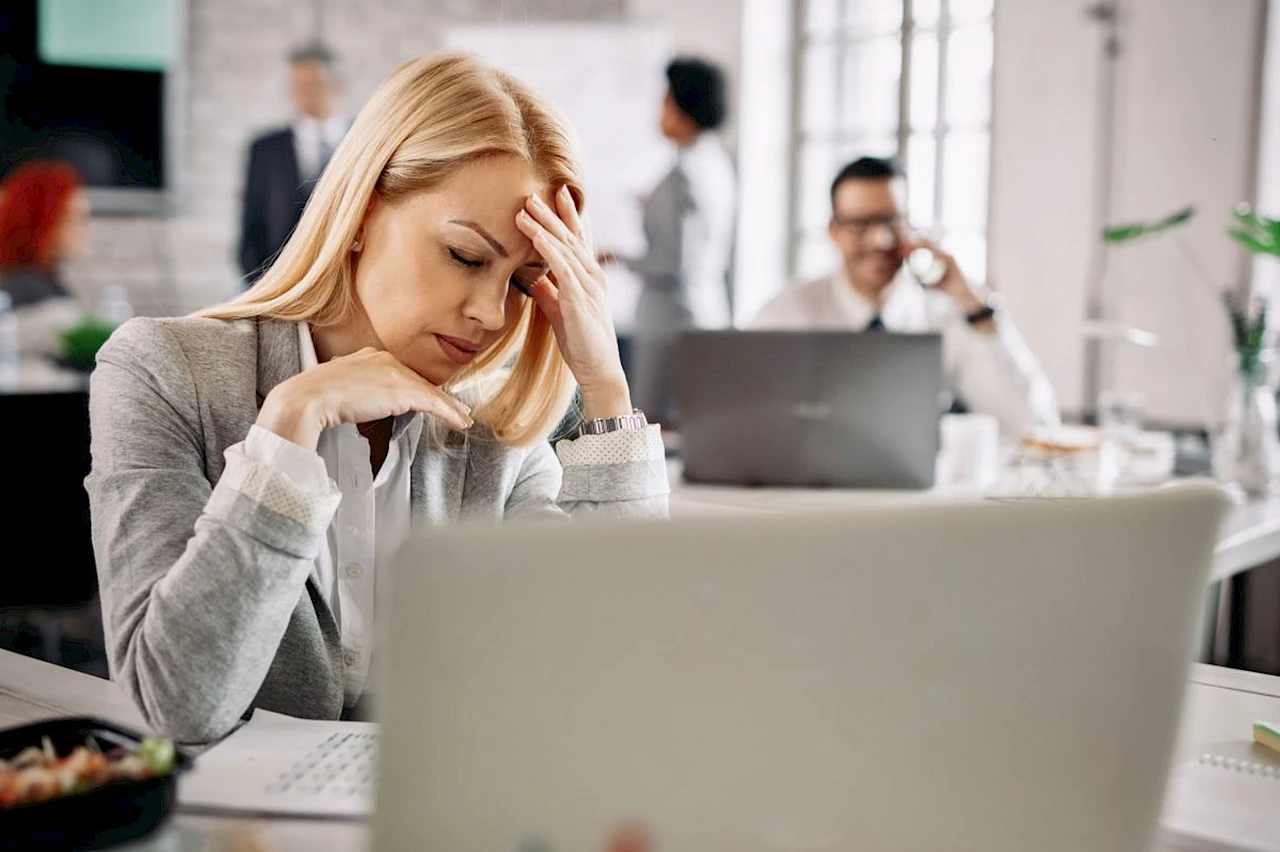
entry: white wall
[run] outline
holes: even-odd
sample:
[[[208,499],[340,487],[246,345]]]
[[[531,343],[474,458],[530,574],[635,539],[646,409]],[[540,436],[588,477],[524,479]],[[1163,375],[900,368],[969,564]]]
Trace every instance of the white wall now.
[[[667,29],[672,39],[673,48],[677,53],[695,55],[713,61],[724,69],[730,82],[732,103],[736,104],[739,86],[742,50],[742,16],[743,0],[627,0],[627,15],[631,20],[659,22]],[[738,118],[737,110],[733,110],[723,133],[725,143],[731,154],[736,150]],[[656,123],[658,104],[652,107]]]
[[[1259,0],[1125,0],[1119,77],[1111,223],[1152,218],[1193,202],[1200,214],[1180,235],[1204,262],[1210,281],[1202,284],[1169,236],[1113,251],[1105,280],[1106,304],[1110,317],[1157,332],[1165,343],[1154,351],[1116,344],[1105,349],[1101,386],[1145,392],[1151,420],[1198,423],[1215,416],[1226,379],[1226,326],[1220,302],[1204,289],[1236,284],[1244,267],[1238,250],[1223,234],[1233,204],[1252,194],[1248,184]],[[1007,294],[1010,308],[1059,391],[1068,414],[1092,407],[1084,397],[1082,324],[1091,258],[1102,223],[1094,221],[1092,189],[1096,168],[1094,133],[1102,28],[1084,16],[1084,4],[1057,0],[1001,0],[997,3],[991,238],[992,281]]]
[[[1259,211],[1273,219],[1280,219],[1280,0],[1271,0],[1270,5],[1263,91],[1256,205]],[[1255,291],[1269,293],[1273,299],[1280,295],[1280,258],[1263,257],[1256,261],[1254,269]]]

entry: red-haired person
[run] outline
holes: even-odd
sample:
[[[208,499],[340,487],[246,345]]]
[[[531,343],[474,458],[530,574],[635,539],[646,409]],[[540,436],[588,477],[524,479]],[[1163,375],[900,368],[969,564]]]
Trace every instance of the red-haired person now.
[[[54,353],[59,333],[82,318],[82,308],[62,284],[59,274],[59,264],[81,252],[87,236],[89,205],[80,177],[70,165],[55,161],[35,160],[22,164],[9,173],[0,185],[0,288],[7,292],[18,321],[20,347],[24,355]]]

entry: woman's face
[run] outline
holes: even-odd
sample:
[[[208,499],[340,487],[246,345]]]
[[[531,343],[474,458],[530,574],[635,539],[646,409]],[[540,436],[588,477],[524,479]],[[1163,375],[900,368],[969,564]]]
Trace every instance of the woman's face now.
[[[58,224],[58,232],[56,240],[56,257],[60,260],[72,259],[81,253],[87,240],[90,209],[88,197],[84,190],[76,189],[69,195],[65,212]]]
[[[361,250],[356,256],[354,277],[357,302],[379,346],[435,385],[443,385],[501,337],[520,316],[529,297],[524,291],[546,273],[546,264],[516,226],[515,217],[533,192],[551,203],[550,190],[522,161],[513,157],[491,157],[463,166],[438,188],[391,203],[374,200],[362,229]]]

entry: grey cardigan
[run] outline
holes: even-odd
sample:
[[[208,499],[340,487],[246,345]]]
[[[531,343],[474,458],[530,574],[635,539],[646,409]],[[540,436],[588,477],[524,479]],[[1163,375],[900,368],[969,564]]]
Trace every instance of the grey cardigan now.
[[[134,319],[117,330],[101,350],[91,384],[92,469],[87,481],[111,678],[124,685],[151,726],[183,742],[206,742],[227,734],[252,707],[303,717],[337,719],[344,709],[343,671],[338,625],[311,575],[313,562],[327,538],[324,525],[308,526],[223,482],[224,451],[245,438],[270,390],[302,369],[296,325],[271,321],[227,321],[188,319]],[[587,511],[642,517],[666,515],[666,466],[659,460],[563,468],[549,445],[508,448],[480,433],[454,448],[420,442],[411,472],[411,512],[416,524],[441,524],[463,518],[556,518]]]

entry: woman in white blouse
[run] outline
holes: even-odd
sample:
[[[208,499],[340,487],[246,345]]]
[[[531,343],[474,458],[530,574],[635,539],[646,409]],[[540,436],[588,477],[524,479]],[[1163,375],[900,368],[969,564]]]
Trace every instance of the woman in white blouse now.
[[[467,57],[448,55],[408,62],[383,82],[340,145],[281,256],[251,290],[194,318],[134,320],[119,329],[99,355],[91,396],[93,466],[88,485],[111,669],[153,726],[183,741],[206,741],[224,735],[254,706],[316,719],[358,715],[371,691],[373,638],[387,603],[388,561],[414,523],[444,523],[463,517],[564,517],[584,510],[653,518],[665,514],[667,487],[660,434],[632,409],[611,323],[604,276],[583,236],[581,171],[564,121],[516,80]],[[581,389],[584,423],[578,437],[551,448],[547,441],[577,389]]]

